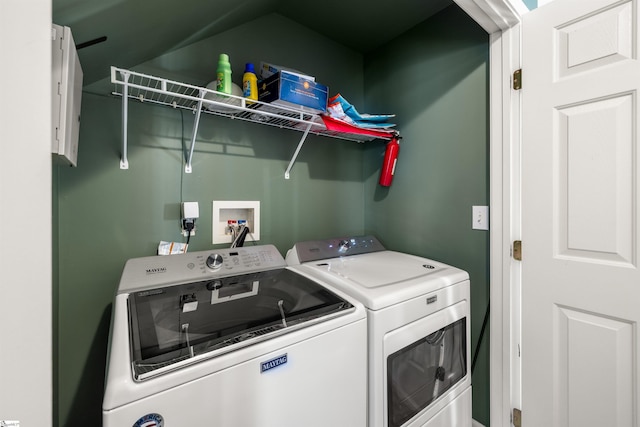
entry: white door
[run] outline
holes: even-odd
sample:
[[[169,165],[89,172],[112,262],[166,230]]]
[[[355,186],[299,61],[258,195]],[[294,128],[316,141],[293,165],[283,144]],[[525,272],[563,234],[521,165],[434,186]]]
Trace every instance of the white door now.
[[[640,67],[638,60],[638,0],[556,0],[522,17],[523,59],[522,234],[523,238],[522,285],[522,425],[529,427],[639,427],[640,295],[639,251],[640,233],[640,149],[638,142]]]

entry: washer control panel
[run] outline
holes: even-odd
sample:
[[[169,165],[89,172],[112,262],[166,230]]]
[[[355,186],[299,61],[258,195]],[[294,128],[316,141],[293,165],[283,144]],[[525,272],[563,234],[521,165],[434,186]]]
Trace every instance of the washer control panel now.
[[[130,259],[126,264],[121,279],[119,291],[174,284],[206,279],[246,274],[286,267],[287,263],[274,245],[260,245],[237,248],[225,248],[175,255],[146,257]]]
[[[261,246],[257,246],[227,249],[217,249],[211,252],[197,253],[195,255],[201,268],[208,273],[220,272],[227,273],[242,274],[252,272],[258,270],[275,268],[283,266],[284,261],[282,257],[275,247],[271,245],[265,245]]]

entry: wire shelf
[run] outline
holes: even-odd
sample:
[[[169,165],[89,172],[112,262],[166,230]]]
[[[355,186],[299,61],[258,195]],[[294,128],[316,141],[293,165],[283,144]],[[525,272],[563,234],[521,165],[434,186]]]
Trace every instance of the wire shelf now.
[[[289,173],[308,133],[351,141],[364,142],[376,139],[391,139],[397,132],[375,134],[371,132],[353,133],[328,129],[320,115],[271,103],[248,100],[246,98],[232,95],[223,95],[211,89],[144,74],[111,66],[111,81],[114,85],[113,95],[121,96],[123,105],[123,151],[120,165],[122,169],[128,169],[127,150],[127,130],[128,100],[133,100],[193,111],[196,115],[188,159],[184,172],[191,173],[191,164],[199,120],[202,113],[298,131],[304,133],[285,174],[285,178],[289,179]]]

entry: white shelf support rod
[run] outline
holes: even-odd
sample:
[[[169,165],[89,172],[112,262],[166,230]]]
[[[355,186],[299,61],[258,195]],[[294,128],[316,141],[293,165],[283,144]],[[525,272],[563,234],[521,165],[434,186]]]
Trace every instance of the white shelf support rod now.
[[[187,164],[185,166],[185,173],[192,173],[192,160],[196,139],[200,118],[201,116],[203,100],[206,93],[204,90],[200,90],[200,95],[195,113],[195,118],[193,131]]]
[[[122,110],[122,151],[120,165],[120,169],[128,169],[129,167],[127,155],[128,141],[127,137],[128,133],[128,84],[130,73],[124,71],[120,71],[123,79]]]
[[[307,137],[309,132],[312,125],[312,123],[309,123],[306,128],[304,133],[295,151],[285,172],[285,179],[289,180],[290,176],[290,171],[292,168],[301,149]]]

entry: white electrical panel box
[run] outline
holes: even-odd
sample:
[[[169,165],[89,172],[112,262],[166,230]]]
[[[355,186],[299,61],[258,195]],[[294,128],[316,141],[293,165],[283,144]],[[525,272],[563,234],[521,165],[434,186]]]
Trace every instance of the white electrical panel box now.
[[[52,29],[52,152],[55,160],[60,160],[64,163],[73,166],[77,166],[77,157],[83,77],[83,73],[70,28],[53,24]]]
[[[260,240],[260,201],[213,201],[212,226],[212,244],[223,244],[227,243],[231,244],[233,235],[229,230],[229,221],[246,221],[246,226],[249,227],[250,234],[247,238],[247,241],[255,240],[256,241]]]

